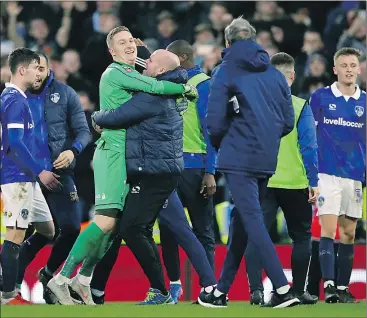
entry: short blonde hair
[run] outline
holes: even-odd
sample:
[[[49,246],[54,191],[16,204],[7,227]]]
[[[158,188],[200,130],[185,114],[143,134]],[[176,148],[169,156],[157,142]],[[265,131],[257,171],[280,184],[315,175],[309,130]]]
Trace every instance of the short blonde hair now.
[[[125,31],[130,32],[130,31],[127,27],[123,26],[118,26],[110,31],[107,36],[106,41],[108,48],[110,48],[113,38],[116,34]]]
[[[340,56],[345,56],[352,55],[356,56],[358,59],[359,61],[362,55],[362,52],[359,50],[354,48],[348,47],[344,47],[342,48],[336,52],[333,59],[334,59],[334,65],[336,61]]]

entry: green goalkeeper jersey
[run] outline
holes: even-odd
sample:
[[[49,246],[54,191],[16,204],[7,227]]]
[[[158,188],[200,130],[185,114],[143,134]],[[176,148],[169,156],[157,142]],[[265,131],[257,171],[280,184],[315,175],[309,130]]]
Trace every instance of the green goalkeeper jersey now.
[[[131,66],[123,63],[114,62],[110,64],[102,75],[99,86],[100,100],[100,106],[101,110],[108,110],[117,108],[132,98],[134,92],[141,91],[154,94],[167,95],[178,95],[184,93],[184,86],[181,84],[177,84],[166,81],[158,81],[154,78],[142,75]],[[98,142],[104,141],[106,146],[114,151],[125,152],[126,129],[121,129],[117,130],[103,129],[101,138]]]

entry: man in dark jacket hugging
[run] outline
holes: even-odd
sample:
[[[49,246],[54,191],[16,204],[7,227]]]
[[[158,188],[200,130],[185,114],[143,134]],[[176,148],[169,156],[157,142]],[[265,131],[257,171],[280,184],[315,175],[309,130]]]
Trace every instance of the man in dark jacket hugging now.
[[[153,225],[162,207],[177,185],[179,177],[184,168],[183,155],[183,123],[182,114],[188,106],[185,101],[177,103],[174,96],[160,96],[139,92],[129,101],[115,110],[102,111],[94,115],[94,120],[104,128],[127,128],[126,141],[126,157],[128,180],[130,187],[120,224],[119,233],[133,253],[150,281],[150,289],[144,304],[174,303],[166,289],[163,276],[162,266],[156,246],[152,237],[152,231]],[[181,68],[178,57],[172,53],[164,50],[157,50],[146,62],[146,75],[177,83],[186,83],[188,79],[187,72]]]

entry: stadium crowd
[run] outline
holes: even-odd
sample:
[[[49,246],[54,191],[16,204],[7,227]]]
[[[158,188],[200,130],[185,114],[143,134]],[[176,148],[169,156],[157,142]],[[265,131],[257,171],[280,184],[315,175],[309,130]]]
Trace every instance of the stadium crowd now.
[[[348,96],[345,102],[353,106],[353,112],[340,114],[357,116],[360,122],[365,107],[353,103],[365,100],[366,78],[366,16],[364,4],[360,1],[332,3],[259,1],[255,2],[118,2],[108,1],[86,2],[2,2],[1,75],[2,102],[8,130],[2,142],[8,150],[4,157],[11,164],[13,151],[25,161],[26,174],[7,174],[2,187],[3,194],[9,198],[13,186],[37,177],[45,197],[41,201],[43,217],[31,213],[33,228],[20,248],[20,266],[15,282],[7,276],[4,286],[20,286],[26,267],[55,233],[53,221],[60,228],[48,263],[39,271],[39,278],[49,294],[47,303],[75,304],[71,291],[76,292],[84,303],[94,305],[100,296],[104,302],[105,266],[113,268],[122,238],[138,260],[152,285],[143,304],[176,303],[182,290],[178,265],[178,247],[166,241],[163,250],[170,251],[165,265],[171,282],[169,293],[166,289],[161,266],[152,235],[152,226],[161,208],[160,223],[167,226],[169,235],[175,234],[177,243],[184,249],[199,274],[202,288],[198,302],[205,307],[227,307],[227,293],[243,255],[258,246],[260,260],[247,261],[248,271],[257,270],[261,263],[275,286],[269,306],[280,307],[316,303],[319,298],[304,290],[309,249],[312,204],[318,200],[322,230],[319,251],[326,302],[356,302],[348,289],[353,251],[355,226],[362,213],[362,159],[358,146],[351,151],[357,158],[351,167],[341,167],[339,160],[332,157],[327,138],[318,132],[322,144],[320,178],[324,193],[329,175],[352,179],[357,202],[347,208],[326,205],[322,208],[325,198],[319,195],[316,133],[314,123],[323,106],[316,98]],[[206,205],[228,200],[230,191],[236,205],[231,217],[232,235],[228,245],[229,251],[218,286],[213,274],[214,239],[207,229],[196,226],[209,222],[192,218],[193,232],[181,214],[182,204],[194,213],[180,192],[187,196],[194,183],[201,186],[201,198],[187,198],[204,210]],[[273,245],[267,233],[273,221],[273,216],[264,214],[265,221],[254,211],[266,209],[260,200],[269,178],[275,171],[277,152],[281,137],[294,151],[293,156],[281,156],[286,146],[280,148],[277,170],[286,161],[293,163],[297,177],[280,170],[280,183],[268,183],[273,194],[274,219],[279,207],[283,208],[294,246],[292,258],[293,290],[287,283]],[[264,118],[271,121],[267,108],[256,107],[260,95],[276,112],[280,124],[258,124],[248,131],[248,125],[240,125],[242,132],[228,133],[225,122],[220,122],[222,110],[212,105],[226,106],[233,101],[235,116],[230,120],[242,122],[238,99],[226,94],[228,74],[235,71],[239,62],[244,64],[240,79],[255,73],[269,91],[254,90],[237,83],[242,94],[251,99],[241,103],[264,113]],[[172,137],[176,146],[183,142],[182,166],[166,164],[177,159],[171,151],[157,164],[151,160],[158,152],[149,145],[150,150],[137,147],[136,138],[150,139],[152,127],[159,127],[162,134],[170,124],[161,120],[169,118],[178,127],[170,131],[180,135],[183,113],[194,104],[199,112],[187,113],[183,136]],[[40,168],[27,151],[27,135],[34,128],[14,121],[18,114],[7,106],[14,102],[34,107],[43,103],[45,114],[29,114],[38,120],[38,159],[45,157]],[[15,216],[6,211],[8,232],[2,252],[5,271],[10,272],[21,242],[20,236],[11,237]],[[97,212],[92,222],[79,237],[79,222],[72,224],[60,214],[63,204],[53,190],[70,196],[70,213],[76,209],[89,221],[95,203]],[[247,139],[260,139],[265,125],[270,142],[265,151],[270,153],[259,162],[260,155],[251,151],[252,144]],[[331,208],[339,217],[341,236],[337,263],[338,273],[334,273],[333,245],[337,218],[329,213]],[[168,117],[159,110],[145,114],[143,108],[135,114],[128,108],[144,103],[173,107]],[[341,60],[362,69],[356,87],[342,86],[344,77],[356,81],[358,72],[345,75]],[[30,62],[39,64],[36,82],[18,68],[27,54]],[[323,118],[325,124],[362,128],[363,124],[338,118],[338,122]],[[110,148],[126,142],[127,174],[125,170],[125,155],[118,155],[120,165],[111,156],[119,154]],[[251,303],[264,304],[262,286],[257,286],[251,292]],[[125,88],[116,90],[122,101],[108,110],[117,81]],[[211,105],[205,122],[204,96],[209,88],[209,77],[214,75],[207,103]],[[15,143],[18,129],[26,131],[25,143]],[[304,204],[299,218],[290,213],[301,200]],[[134,162],[136,153],[149,163],[143,168]],[[219,148],[218,166],[226,177],[215,173],[214,162]],[[168,144],[154,139],[157,149],[164,153]],[[235,166],[243,168],[244,182],[237,172],[227,172]],[[50,126],[47,149],[43,133],[46,123]],[[4,291],[7,299],[18,298],[16,290]],[[150,95],[131,94],[131,89],[157,95],[152,102]],[[116,190],[109,187],[108,180],[113,180],[120,175]],[[69,281],[74,270],[81,261],[83,265],[77,276]],[[295,187],[283,186],[286,178],[294,179]],[[28,209],[21,209],[22,223],[28,219]],[[233,145],[241,136],[247,136],[235,151]],[[366,236],[361,220],[356,235]],[[51,166],[64,172],[61,177],[50,172]],[[107,204],[105,193],[118,194]],[[184,226],[174,231],[174,217]],[[213,201],[205,200],[215,192],[215,180],[218,190]],[[61,109],[56,112],[50,109],[60,100]],[[270,55],[273,68],[263,68]],[[356,146],[365,143],[358,131]],[[40,101],[41,97],[50,92],[50,101]],[[42,190],[37,186],[32,190],[37,197]],[[335,80],[339,79],[328,89],[319,90]],[[337,106],[329,103],[328,111],[335,111]],[[104,286],[97,289],[96,275]],[[244,230],[235,230],[241,219]],[[53,273],[67,259],[60,273]],[[262,140],[256,144],[257,150],[265,145]],[[245,48],[250,53],[245,57],[240,54]],[[182,94],[183,102],[171,96]],[[243,193],[257,193],[249,199]],[[194,127],[195,122],[202,124],[201,130]],[[29,90],[24,93],[15,83]],[[115,234],[116,224],[120,224],[119,233]],[[246,242],[240,248],[235,242]],[[14,96],[14,87],[21,93]],[[334,160],[331,168],[325,163]],[[221,142],[225,133],[230,137]],[[75,186],[71,172],[75,172]],[[141,76],[145,74],[158,80]],[[93,290],[104,294],[92,294]]]

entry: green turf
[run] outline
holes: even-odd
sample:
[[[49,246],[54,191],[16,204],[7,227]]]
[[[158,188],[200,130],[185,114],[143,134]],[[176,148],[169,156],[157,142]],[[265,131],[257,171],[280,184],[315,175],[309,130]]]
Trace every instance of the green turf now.
[[[100,306],[93,307],[89,306],[50,306],[44,305],[22,306],[2,306],[1,311],[1,317],[50,317],[54,318],[59,317],[147,317],[211,317],[295,317],[344,317],[348,318],[361,317],[366,317],[366,302],[355,304],[330,304],[320,303],[314,306],[301,306],[292,308],[282,309],[259,308],[244,302],[231,302],[226,309],[214,309],[204,308],[198,305],[192,305],[188,303],[180,303],[174,306],[137,306],[132,303],[111,303]]]

